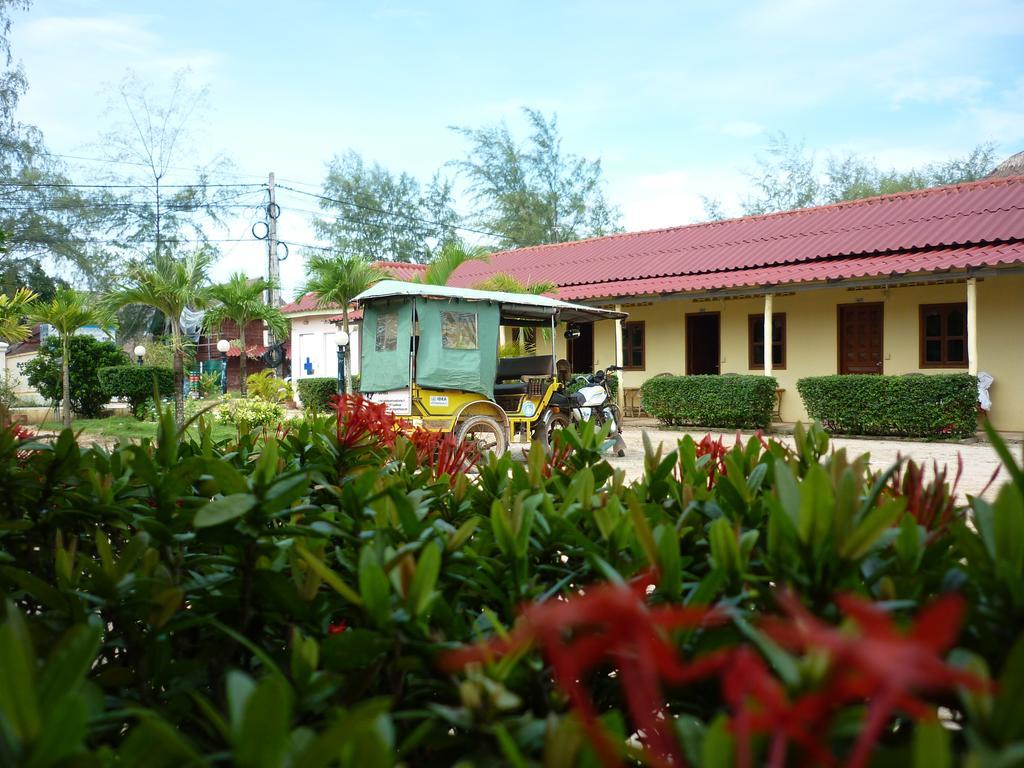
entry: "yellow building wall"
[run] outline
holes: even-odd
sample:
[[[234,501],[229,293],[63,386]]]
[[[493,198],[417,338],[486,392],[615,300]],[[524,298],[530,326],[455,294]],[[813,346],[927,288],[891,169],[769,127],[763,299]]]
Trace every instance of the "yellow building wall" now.
[[[835,374],[838,367],[838,304],[883,302],[883,373],[894,375],[910,373],[937,374],[959,372],[967,369],[921,369],[919,358],[919,305],[966,301],[966,282],[948,284],[867,289],[828,288],[774,296],[773,312],[786,314],[786,367],[772,370],[783,391],[781,415],[786,422],[808,419],[795,385],[799,379],[809,376]],[[702,311],[721,313],[721,373],[758,374],[764,370],[748,368],[748,315],[764,313],[763,297],[711,300],[677,299],[622,306],[632,319],[645,321],[645,370],[623,372],[623,387],[635,388],[659,373],[683,374],[686,370],[685,315]],[[1005,275],[978,281],[978,346],[979,368],[996,378],[991,393],[993,400],[992,421],[999,430],[1024,431],[1024,275]],[[595,326],[594,366],[614,364],[614,323],[602,321]],[[555,345],[564,357],[565,344],[560,332]]]

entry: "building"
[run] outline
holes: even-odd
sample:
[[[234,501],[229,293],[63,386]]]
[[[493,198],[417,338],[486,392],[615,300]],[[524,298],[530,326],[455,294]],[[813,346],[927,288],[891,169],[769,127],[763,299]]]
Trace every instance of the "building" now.
[[[691,374],[763,373],[777,377],[781,390],[781,416],[784,421],[806,420],[807,415],[795,385],[801,377],[829,374],[924,374],[985,371],[993,376],[991,418],[999,430],[1024,430],[1024,176],[1018,175],[779,213],[533,247],[494,254],[489,263],[468,262],[456,272],[450,284],[471,287],[500,271],[527,283],[545,280],[556,283],[564,300],[621,308],[631,315],[617,332],[612,323],[585,328],[574,342],[557,335],[555,349],[579,370],[621,363],[624,389],[635,390],[648,378],[662,373]]]
[[[225,321],[222,327],[215,332],[201,333],[197,336],[195,347],[195,369],[205,372],[210,361],[214,363],[212,369],[219,372],[222,361],[221,353],[217,349],[217,343],[222,338],[229,340],[232,344],[227,353],[227,387],[229,391],[238,391],[240,387],[240,354],[239,341],[241,337],[237,324],[233,321]],[[247,375],[251,375],[269,366],[259,359],[267,350],[266,330],[262,321],[254,320],[246,325],[244,339],[247,357]],[[283,347],[284,363],[284,370],[289,372],[290,362],[290,339],[285,339]]]
[[[280,308],[291,324],[291,365],[290,374],[293,380],[312,377],[336,377],[338,372],[335,333],[340,329],[341,315],[339,306],[318,307],[318,298],[315,293],[307,293]],[[427,265],[395,262],[376,262],[377,266],[390,272],[396,279],[410,281],[417,279],[427,269]],[[349,310],[351,342],[350,357],[353,375],[359,374],[359,322],[362,313],[357,310]]]

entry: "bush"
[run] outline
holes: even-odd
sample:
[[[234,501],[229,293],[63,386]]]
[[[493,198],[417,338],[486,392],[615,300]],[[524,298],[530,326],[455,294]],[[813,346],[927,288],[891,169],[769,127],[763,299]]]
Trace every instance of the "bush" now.
[[[299,398],[304,409],[316,412],[327,412],[329,399],[338,393],[337,378],[319,377],[297,379],[295,383]]]
[[[967,374],[907,376],[841,375],[803,378],[796,383],[809,417],[820,421],[827,430],[836,433],[866,435],[888,435],[912,437],[965,437],[974,435],[977,428],[977,379]]]
[[[230,424],[242,431],[248,431],[258,427],[272,427],[280,423],[284,417],[284,409],[280,404],[269,402],[260,398],[235,398],[226,400],[217,410],[218,419],[223,423]]]
[[[775,399],[775,391],[778,385],[775,378],[755,375],[695,375],[690,376],[655,377],[644,382],[641,388],[641,402],[644,410],[665,424],[677,426],[696,426],[726,428],[764,428],[770,425]]]
[[[247,392],[249,397],[275,403],[290,403],[294,398],[291,384],[276,377],[273,369],[265,369],[256,373],[247,376],[246,381]]]
[[[72,409],[77,415],[89,418],[98,417],[110,398],[101,385],[99,378],[99,370],[106,367],[127,365],[130,359],[117,345],[109,341],[101,341],[88,336],[72,336],[69,340],[70,374],[70,393]],[[62,354],[61,341],[55,334],[45,340],[39,350],[39,354],[25,365],[24,370],[29,384],[38,390],[47,401],[58,403],[62,400]]]
[[[98,376],[102,389],[108,398],[123,398],[128,401],[135,417],[141,420],[143,416],[143,407],[146,401],[153,397],[155,386],[161,396],[170,397],[174,395],[174,384],[173,369],[146,365],[118,365],[99,369]]]
[[[4,766],[427,766],[734,765],[831,765],[1015,766],[1024,748],[1024,723],[1019,715],[1024,663],[1024,471],[1013,465],[993,500],[961,505],[956,489],[908,464],[900,475],[874,474],[866,458],[830,451],[826,433],[796,429],[793,448],[773,440],[684,439],[645,458],[646,475],[627,483],[597,450],[603,439],[590,425],[559,431],[553,451],[532,450],[526,465],[507,452],[469,475],[451,443],[402,434],[384,408],[353,397],[338,404],[341,415],[298,419],[281,438],[254,432],[220,443],[205,426],[181,436],[165,411],[156,442],[110,448],[78,446],[70,429],[48,445],[0,434],[0,744]]]

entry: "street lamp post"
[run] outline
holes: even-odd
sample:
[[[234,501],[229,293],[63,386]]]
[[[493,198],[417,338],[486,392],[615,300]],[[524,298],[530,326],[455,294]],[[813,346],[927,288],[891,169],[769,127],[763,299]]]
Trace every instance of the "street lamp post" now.
[[[144,345],[138,344],[133,350],[136,357],[138,366],[142,367],[143,363],[143,359],[146,353],[146,349]]]
[[[339,395],[346,395],[344,361],[345,355],[345,349],[349,343],[350,339],[349,334],[343,330],[339,330],[334,337],[337,350],[338,383],[337,388]]]
[[[230,348],[230,344],[228,340],[224,339],[220,339],[217,343],[217,351],[221,354],[222,370],[221,386],[222,394],[223,395],[227,393],[227,368],[228,364],[227,353]]]

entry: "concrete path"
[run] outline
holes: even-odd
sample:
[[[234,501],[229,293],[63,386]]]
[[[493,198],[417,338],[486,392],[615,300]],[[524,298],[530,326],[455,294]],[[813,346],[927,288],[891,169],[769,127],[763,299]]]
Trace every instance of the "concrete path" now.
[[[897,456],[910,457],[919,463],[927,463],[930,469],[933,459],[941,466],[948,464],[950,477],[955,475],[958,454],[963,457],[964,469],[958,489],[962,499],[964,494],[978,495],[989,481],[1000,462],[991,444],[983,441],[964,443],[925,442],[881,439],[844,437],[831,439],[830,445],[835,448],[845,447],[851,455],[869,453],[872,468],[885,469],[896,460]],[[649,420],[628,420],[625,425],[624,437],[628,448],[625,458],[611,457],[610,463],[626,470],[628,480],[637,477],[643,472],[643,447],[642,434],[645,430],[654,444],[662,443],[666,452],[674,449],[677,442],[687,433],[698,441],[710,431],[714,435],[724,435],[726,444],[731,446],[737,434],[733,431],[666,429]],[[1004,469],[983,498],[991,498],[1005,477]],[[772,433],[771,437],[792,445],[792,435]],[[1009,446],[1020,462],[1022,446],[1018,441]],[[745,433],[742,440],[747,440],[750,433]]]

